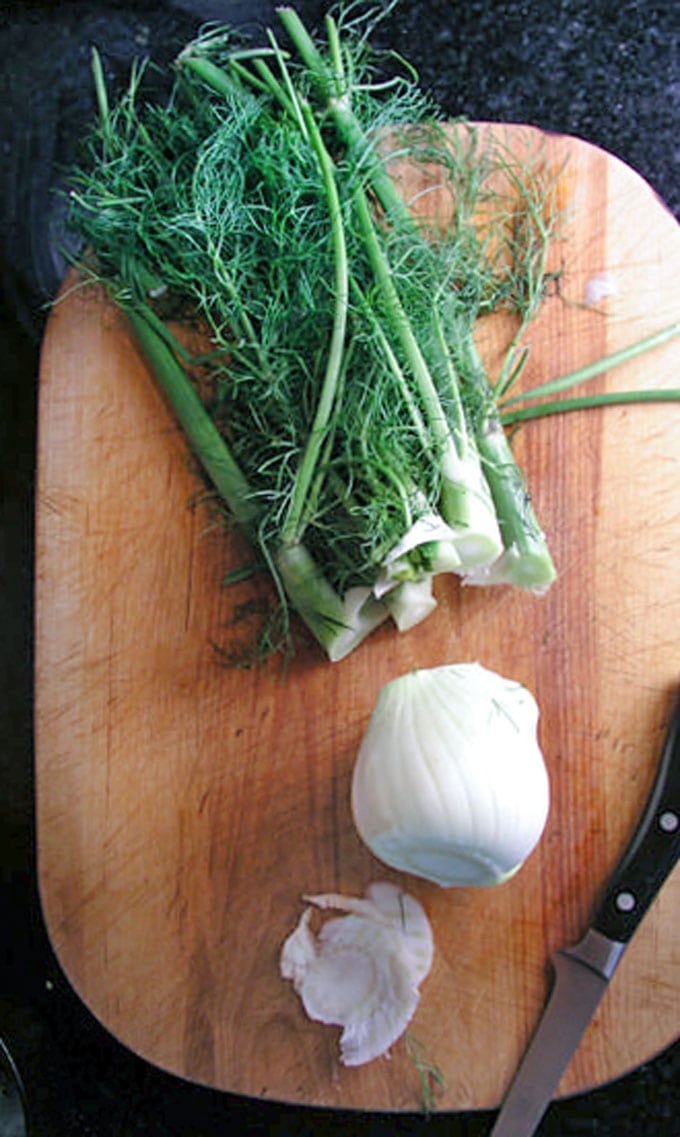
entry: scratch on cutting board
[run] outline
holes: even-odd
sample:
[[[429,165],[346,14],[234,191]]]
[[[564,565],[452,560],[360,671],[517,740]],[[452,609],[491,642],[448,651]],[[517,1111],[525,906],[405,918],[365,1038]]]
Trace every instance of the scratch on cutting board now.
[[[192,510],[191,537],[189,544],[189,552],[187,570],[187,581],[185,606],[184,629],[186,633],[189,630],[193,595],[195,560],[196,526],[196,511]]]

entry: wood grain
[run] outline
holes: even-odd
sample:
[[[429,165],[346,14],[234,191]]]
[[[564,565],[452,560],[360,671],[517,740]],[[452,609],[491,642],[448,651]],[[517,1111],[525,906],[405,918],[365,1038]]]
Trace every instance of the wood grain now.
[[[199,499],[192,460],[119,316],[92,287],[67,290],[50,317],[42,356],[37,513],[36,748],[39,876],[46,923],[58,957],[82,1000],[114,1035],[151,1062],[196,1082],[260,1098],[376,1110],[419,1109],[419,1079],[400,1044],[388,1058],[349,1071],[338,1065],[337,1031],[307,1021],[291,988],[278,977],[278,950],[300,914],[302,893],[335,890],[358,894],[374,879],[397,879],[423,902],[433,925],[437,955],[411,1029],[445,1072],[441,1111],[497,1105],[541,1010],[549,982],[548,953],[583,932],[600,891],[632,829],[650,784],[680,671],[677,638],[680,621],[680,412],[675,405],[633,406],[554,417],[521,429],[515,443],[559,569],[559,582],[541,599],[506,590],[462,589],[454,579],[438,582],[439,609],[427,622],[403,636],[385,627],[342,663],[330,665],[307,643],[282,682],[275,671],[237,672],[219,667],[210,640],[229,637],[229,621],[248,587],[223,588],[224,574],[242,552]],[[380,685],[409,668],[472,659],[529,685],[541,705],[541,736],[552,783],[552,812],[543,839],[517,878],[494,890],[444,890],[387,871],[362,847],[352,826],[347,795],[354,755]],[[675,221],[642,180],[616,159],[584,143],[513,126],[506,133],[512,144],[541,145],[560,174],[560,193],[571,214],[561,293],[550,298],[531,333],[526,385],[566,372],[680,318],[680,235]],[[674,1040],[680,1029],[680,876],[676,871],[638,932],[559,1090],[566,1095],[623,1074]],[[674,343],[600,381],[602,387],[677,386],[680,350]],[[586,283],[606,271],[617,288],[600,313],[582,305]],[[480,349],[493,362],[507,328],[497,320],[480,330]]]

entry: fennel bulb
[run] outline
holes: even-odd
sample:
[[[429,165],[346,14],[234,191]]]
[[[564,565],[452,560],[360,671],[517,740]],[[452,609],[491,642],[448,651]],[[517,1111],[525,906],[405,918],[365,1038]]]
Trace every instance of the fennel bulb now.
[[[280,967],[283,978],[291,980],[308,1016],[314,1020],[343,1027],[340,1043],[340,1060],[347,1066],[362,1065],[385,1053],[405,1030],[415,1011],[419,998],[419,986],[429,972],[433,957],[433,937],[426,914],[419,903],[392,883],[378,882],[369,886],[364,899],[329,893],[305,898],[314,908],[343,910],[347,915],[332,918],[323,925],[317,938],[310,928],[313,907],[306,909],[294,931],[286,939],[281,952]]]
[[[355,763],[351,793],[352,815],[360,836],[378,859],[391,866],[446,886],[484,886],[502,883],[516,872],[534,848],[543,832],[549,809],[549,780],[537,737],[538,706],[527,688],[474,663],[415,670],[384,685],[379,694]]]

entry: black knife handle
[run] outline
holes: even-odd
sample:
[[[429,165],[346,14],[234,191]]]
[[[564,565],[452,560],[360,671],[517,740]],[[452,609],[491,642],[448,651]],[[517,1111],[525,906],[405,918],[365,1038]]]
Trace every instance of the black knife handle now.
[[[646,806],[634,835],[609,882],[593,924],[595,929],[611,939],[623,943],[628,942],[666,879],[680,857],[680,694],[676,701],[654,783]]]

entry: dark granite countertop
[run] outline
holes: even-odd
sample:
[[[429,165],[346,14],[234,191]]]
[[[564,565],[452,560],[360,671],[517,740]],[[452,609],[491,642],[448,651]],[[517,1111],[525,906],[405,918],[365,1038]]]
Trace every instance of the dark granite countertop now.
[[[3,49],[0,59],[0,143],[3,157],[0,208],[1,348],[4,366],[0,411],[1,465],[0,589],[2,726],[0,760],[0,1137],[19,1137],[24,1131],[15,1084],[23,1085],[32,1134],[47,1137],[117,1137],[139,1134],[162,1137],[213,1137],[232,1119],[250,1131],[277,1134],[417,1134],[428,1132],[467,1137],[488,1133],[491,1114],[387,1118],[261,1105],[202,1090],[154,1070],[118,1046],[82,1008],[58,970],[40,919],[34,876],[31,700],[32,682],[32,526],[37,359],[46,310],[64,272],[62,217],[52,190],[72,155],[92,105],[89,64],[90,43],[98,43],[111,83],[124,83],[132,57],[144,52],[165,60],[207,19],[238,23],[272,11],[272,4],[242,0],[179,0],[175,3],[31,3],[3,3]],[[680,9],[670,0],[559,0],[538,3],[516,0],[401,0],[380,33],[381,42],[411,60],[448,115],[528,123],[578,136],[611,151],[646,178],[676,217],[680,217],[678,117],[680,104]],[[550,1107],[539,1132],[545,1135],[575,1135],[680,1137],[680,1043],[616,1083]],[[311,0],[294,4],[312,24],[328,5]]]

